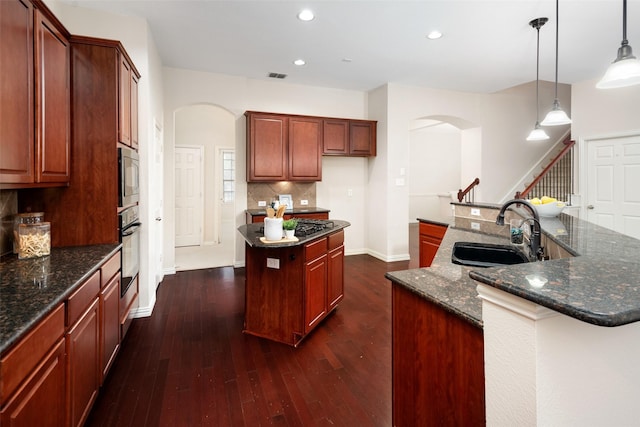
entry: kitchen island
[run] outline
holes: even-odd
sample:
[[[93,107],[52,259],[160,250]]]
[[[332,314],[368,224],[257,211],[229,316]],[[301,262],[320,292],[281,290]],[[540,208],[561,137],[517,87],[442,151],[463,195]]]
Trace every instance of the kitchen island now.
[[[637,256],[640,250],[640,241],[564,214],[556,218],[542,218],[543,244],[551,257],[548,261],[481,269],[451,264],[451,250],[455,241],[474,241],[488,243],[506,243],[508,232],[498,236],[493,233],[471,231],[469,225],[478,219],[460,218],[456,214],[455,225],[449,226],[431,267],[387,273],[386,277],[392,281],[394,299],[398,293],[412,297],[422,304],[420,311],[436,309],[453,317],[453,321],[441,321],[447,328],[462,321],[477,328],[478,336],[482,336],[484,359],[484,387],[468,381],[455,362],[468,349],[458,346],[458,353],[437,353],[438,345],[456,349],[455,338],[428,333],[416,342],[425,352],[431,349],[431,359],[419,352],[412,363],[405,362],[401,369],[413,369],[410,373],[394,371],[394,423],[411,405],[433,407],[434,412],[445,413],[466,407],[464,400],[484,389],[486,425],[633,425],[640,416],[633,399],[640,393],[640,369],[636,366],[640,353],[640,267]],[[426,388],[419,380],[434,381],[427,368],[430,363],[438,364],[452,376],[448,388]],[[408,403],[396,399],[396,391],[402,388],[420,391],[420,400],[414,400],[405,392]],[[394,369],[396,356],[410,354],[411,348],[396,348],[396,343],[404,343],[394,324]],[[486,224],[490,229],[499,209],[497,205],[478,206],[488,212]],[[430,325],[419,324],[416,334]]]
[[[333,220],[323,222],[323,229],[308,235],[275,242],[263,241],[263,224],[253,223],[240,226],[238,230],[245,240],[246,277],[245,290],[245,318],[243,332],[249,334],[284,343],[295,347],[330,313],[336,309],[344,294],[344,229],[350,225],[347,221]]]

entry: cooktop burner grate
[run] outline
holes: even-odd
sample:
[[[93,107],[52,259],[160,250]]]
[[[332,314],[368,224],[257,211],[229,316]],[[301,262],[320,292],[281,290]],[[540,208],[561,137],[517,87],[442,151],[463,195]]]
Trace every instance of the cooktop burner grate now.
[[[308,236],[315,233],[319,232],[325,229],[334,227],[334,222],[329,220],[311,219],[297,219],[298,223],[295,230],[295,235],[301,237]],[[259,230],[260,233],[264,233],[264,226],[261,226]]]

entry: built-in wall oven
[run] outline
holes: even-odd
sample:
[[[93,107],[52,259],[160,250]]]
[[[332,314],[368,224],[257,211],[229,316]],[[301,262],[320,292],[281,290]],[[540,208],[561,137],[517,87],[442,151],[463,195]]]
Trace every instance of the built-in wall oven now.
[[[140,232],[142,225],[139,220],[138,211],[138,205],[127,208],[119,213],[119,219],[120,241],[122,244],[121,259],[122,265],[121,296],[123,296],[136,278],[139,272],[140,262]]]
[[[137,151],[124,147],[120,147],[118,150],[119,180],[119,207],[125,207],[139,202],[139,191],[140,187],[139,182],[139,157]]]

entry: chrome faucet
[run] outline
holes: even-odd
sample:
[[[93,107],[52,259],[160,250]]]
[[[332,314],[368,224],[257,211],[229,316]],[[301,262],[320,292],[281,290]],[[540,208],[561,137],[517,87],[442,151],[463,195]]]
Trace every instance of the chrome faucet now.
[[[524,220],[523,223],[532,219],[532,229],[529,241],[530,253],[537,260],[541,260],[543,256],[543,249],[541,246],[541,229],[539,220],[539,216],[534,206],[524,199],[512,199],[503,204],[496,219],[496,225],[504,225],[505,212],[508,206],[515,204],[522,204],[530,210],[533,216]]]

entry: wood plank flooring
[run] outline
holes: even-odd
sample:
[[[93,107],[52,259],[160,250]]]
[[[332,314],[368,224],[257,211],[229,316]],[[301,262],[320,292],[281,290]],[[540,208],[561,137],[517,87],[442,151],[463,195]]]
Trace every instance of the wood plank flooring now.
[[[87,421],[87,426],[351,426],[391,426],[391,285],[383,276],[386,271],[414,268],[409,261],[386,263],[365,254],[345,257],[345,297],[335,313],[331,315],[295,349],[285,345],[242,334],[244,303],[244,270],[227,267],[180,272],[166,277],[158,290],[156,305],[152,316],[135,320]],[[412,260],[418,259],[412,242]]]

